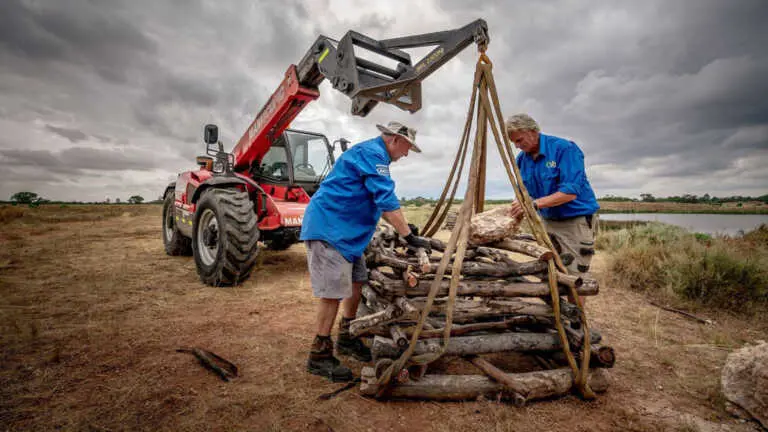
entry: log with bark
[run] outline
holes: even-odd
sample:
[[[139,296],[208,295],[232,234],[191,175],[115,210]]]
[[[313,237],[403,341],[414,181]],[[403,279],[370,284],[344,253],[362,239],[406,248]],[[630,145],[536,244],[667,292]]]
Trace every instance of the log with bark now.
[[[529,389],[518,380],[513,379],[512,377],[496,367],[486,360],[478,356],[468,356],[467,359],[469,361],[495,381],[503,385],[506,391],[511,393],[512,399],[517,407],[523,407],[528,399],[522,394],[527,394]]]
[[[550,297],[550,291],[548,283],[542,282],[511,282],[503,280],[492,281],[484,280],[474,280],[464,279],[457,285],[457,295],[462,296],[493,297]],[[411,297],[426,296],[431,288],[432,280],[421,280],[413,287],[404,287],[402,281],[386,278],[381,282],[383,291],[386,296],[406,296]],[[577,286],[577,293],[581,296],[592,296],[598,294],[598,285]],[[441,282],[436,296],[448,296],[450,280],[446,279]],[[559,289],[560,295],[568,295],[569,291],[566,285],[560,285]]]
[[[520,352],[547,352],[561,350],[560,340],[556,333],[538,333],[506,332],[497,334],[488,334],[469,336],[451,337],[445,351],[444,355],[460,355],[460,356],[477,354],[498,353],[511,351]],[[400,351],[395,342],[388,338],[375,336],[371,348],[371,352],[375,358],[390,358],[399,356]],[[431,352],[426,340],[419,340],[414,348],[415,355]]]
[[[516,276],[539,274],[547,270],[547,262],[537,261],[517,262],[509,259],[503,262],[488,262],[466,261],[462,263],[461,274],[467,276],[504,278]],[[375,252],[371,256],[367,263],[371,267],[388,267],[400,271],[408,271],[414,264],[419,265],[419,262],[411,262],[406,258],[400,257],[382,252]],[[436,273],[439,263],[430,261],[429,264],[418,268],[423,273]],[[447,275],[451,274],[452,269],[449,266],[445,273]]]
[[[547,248],[541,246],[536,243],[512,239],[513,238],[506,238],[488,246],[499,249],[502,249],[527,255],[535,258],[540,261],[547,261],[553,257],[553,252]]]
[[[616,361],[614,349],[612,347],[608,346],[594,344],[591,346],[590,363],[590,368],[612,368]],[[560,352],[551,352],[549,355],[553,360],[562,365],[567,365],[568,363],[564,353]],[[576,361],[580,362],[581,353],[580,349],[573,352]]]
[[[364,316],[358,317],[350,323],[350,333],[354,338],[367,333],[373,328],[383,325],[404,321],[414,321],[418,319],[420,312],[411,306],[407,311],[396,304],[389,305],[383,310]]]
[[[499,398],[509,400],[513,395],[504,384],[483,375],[425,375],[418,381],[412,380],[390,387],[384,396],[394,399],[409,399],[450,401],[475,400],[481,397],[492,400]],[[550,398],[569,394],[573,385],[573,376],[569,368],[521,373],[508,373],[509,380],[513,381],[515,387],[527,401]],[[362,371],[360,391],[365,396],[374,396],[379,392],[375,371],[372,367],[364,367]],[[606,369],[592,369],[589,374],[589,384],[594,391],[603,392],[607,390],[610,378]]]

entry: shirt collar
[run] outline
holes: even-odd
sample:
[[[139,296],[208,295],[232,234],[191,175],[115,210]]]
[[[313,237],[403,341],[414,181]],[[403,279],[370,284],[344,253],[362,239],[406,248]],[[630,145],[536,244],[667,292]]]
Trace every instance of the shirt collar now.
[[[381,147],[385,155],[388,163],[391,163],[391,156],[390,156],[385,143],[382,137],[380,136],[374,139]]]
[[[544,133],[539,133],[539,150],[538,154],[537,159],[540,157],[546,157],[548,150],[546,135],[542,134]]]

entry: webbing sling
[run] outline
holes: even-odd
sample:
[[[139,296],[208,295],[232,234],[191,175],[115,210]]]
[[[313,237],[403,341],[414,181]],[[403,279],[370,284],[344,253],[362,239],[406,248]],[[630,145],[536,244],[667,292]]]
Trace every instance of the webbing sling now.
[[[455,224],[439,265],[419,320],[413,332],[408,349],[382,373],[378,380],[379,388],[378,397],[384,396],[392,380],[407,364],[428,364],[440,358],[444,353],[449,343],[459,276],[467,246],[471,216],[483,211],[485,192],[487,148],[487,129],[491,130],[504,166],[519,202],[538,243],[550,249],[553,253],[548,265],[548,281],[555,324],[563,350],[574,377],[574,383],[584,398],[593,399],[595,395],[587,383],[590,355],[590,333],[586,315],[574,286],[568,287],[578,309],[584,334],[580,369],[571,351],[560,314],[560,299],[557,282],[557,270],[568,273],[552,243],[537,212],[533,208],[532,201],[522,181],[510,142],[506,133],[500,133],[503,119],[492,71],[492,63],[482,49],[476,67],[468,113],[458,150],[449,176],[433,211],[423,229],[424,235],[433,236],[442,224],[453,201],[462,173],[468,149],[473,117],[476,117],[475,137],[470,162],[468,185]],[[435,299],[446,269],[455,250],[456,254],[453,264],[443,337],[439,352],[413,355],[417,343]],[[511,388],[512,392],[521,393],[519,389]]]

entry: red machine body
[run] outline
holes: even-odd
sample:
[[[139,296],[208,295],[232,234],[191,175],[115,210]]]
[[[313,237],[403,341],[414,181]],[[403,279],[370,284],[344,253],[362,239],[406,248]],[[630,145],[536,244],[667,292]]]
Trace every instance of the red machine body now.
[[[296,72],[296,65],[291,65],[286,72],[283,80],[276,90],[245,132],[233,149],[235,175],[245,181],[245,186],[249,193],[256,193],[258,188],[252,184],[253,180],[248,174],[252,166],[263,158],[274,142],[308,103],[318,98],[320,94],[318,90],[300,86]],[[264,194],[258,194],[255,203],[259,229],[263,232],[271,231],[283,227],[296,228],[301,226],[305,209],[310,199],[309,194],[300,186],[290,186],[266,182],[256,182]],[[208,180],[215,176],[211,170],[204,167],[198,170],[181,173],[177,179],[175,186],[175,204],[191,221],[196,209],[196,201],[200,194],[195,192]]]

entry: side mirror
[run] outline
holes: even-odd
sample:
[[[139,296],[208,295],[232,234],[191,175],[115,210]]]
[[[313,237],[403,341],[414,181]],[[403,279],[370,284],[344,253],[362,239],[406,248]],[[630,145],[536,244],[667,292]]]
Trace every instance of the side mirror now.
[[[351,142],[344,138],[339,138],[338,140],[334,141],[333,146],[335,150],[335,144],[338,142],[340,145],[341,151],[344,152],[348,149],[348,144]]]
[[[216,125],[212,124],[207,124],[204,129],[204,139],[205,143],[210,144],[214,144],[218,142],[218,129]]]

